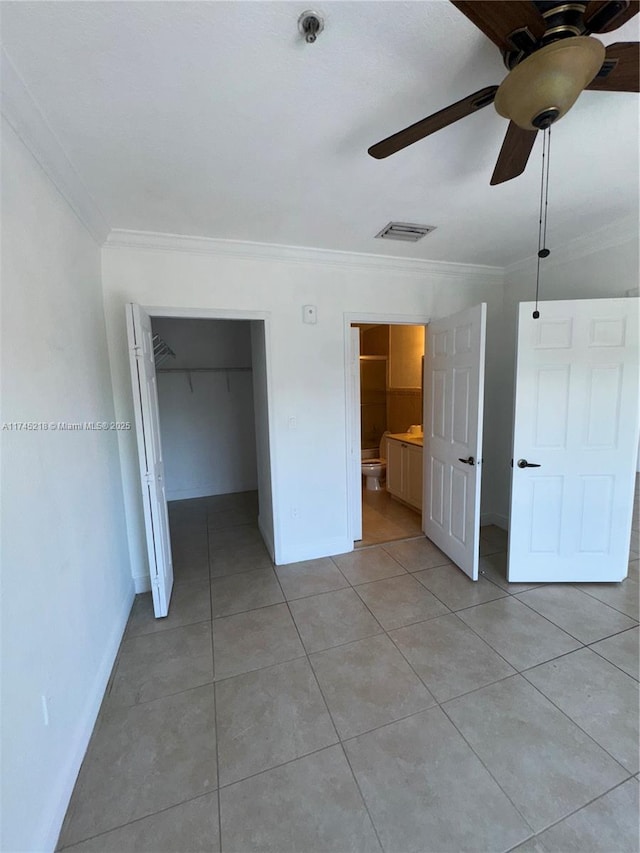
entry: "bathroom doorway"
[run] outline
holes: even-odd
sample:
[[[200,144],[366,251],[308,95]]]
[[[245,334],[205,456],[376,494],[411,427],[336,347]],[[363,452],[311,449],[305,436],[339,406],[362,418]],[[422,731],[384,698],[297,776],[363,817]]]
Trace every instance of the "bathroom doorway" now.
[[[352,407],[354,433],[359,433],[361,468],[360,484],[361,536],[354,535],[354,546],[358,548],[422,535],[422,469],[423,379],[426,323],[386,322],[351,322],[351,334],[358,349],[357,380],[354,384]]]

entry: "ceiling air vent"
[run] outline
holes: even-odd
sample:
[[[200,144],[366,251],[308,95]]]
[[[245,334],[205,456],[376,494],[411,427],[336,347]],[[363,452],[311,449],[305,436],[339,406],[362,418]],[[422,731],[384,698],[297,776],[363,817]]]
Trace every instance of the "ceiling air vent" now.
[[[422,225],[400,222],[389,222],[376,236],[376,238],[398,240],[412,242],[416,242],[435,229],[435,226]]]

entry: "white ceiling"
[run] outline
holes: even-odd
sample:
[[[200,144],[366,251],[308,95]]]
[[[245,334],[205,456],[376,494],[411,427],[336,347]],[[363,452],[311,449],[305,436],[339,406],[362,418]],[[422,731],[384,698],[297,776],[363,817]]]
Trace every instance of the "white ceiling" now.
[[[498,49],[446,0],[414,2],[317,2],[327,25],[315,44],[307,45],[297,33],[297,17],[309,5],[299,2],[2,2],[2,42],[9,56],[110,227],[474,263],[504,265],[535,252],[542,140],[537,141],[526,174],[502,186],[488,186],[507,123],[490,107],[381,162],[367,156],[369,145],[482,87],[500,82],[506,74]],[[558,245],[639,211],[639,97],[633,94],[585,92],[571,112],[552,131],[549,244]],[[417,244],[378,241],[373,236],[391,219],[437,225],[437,230]],[[602,41],[638,40],[638,17]]]

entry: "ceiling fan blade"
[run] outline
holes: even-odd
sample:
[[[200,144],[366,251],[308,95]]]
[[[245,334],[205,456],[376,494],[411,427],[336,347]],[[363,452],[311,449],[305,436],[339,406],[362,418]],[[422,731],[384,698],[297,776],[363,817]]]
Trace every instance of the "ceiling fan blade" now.
[[[600,72],[586,88],[587,90],[604,91],[640,92],[640,42],[621,42],[610,45],[606,49],[606,57]]]
[[[376,159],[383,159],[441,129],[488,105],[493,102],[498,86],[491,86],[483,89],[451,105],[371,146],[367,152]]]
[[[542,16],[530,0],[451,0],[454,6],[459,10],[502,50],[513,50],[515,46],[509,39],[510,34],[519,30],[528,29],[535,39],[541,38],[545,31],[546,25]]]
[[[588,4],[584,17],[584,21],[588,31],[594,33],[604,33],[613,31],[621,26],[637,14],[640,10],[640,0],[591,0]]]
[[[510,122],[503,142],[491,180],[489,185],[496,185],[512,179],[521,174],[526,167],[538,131],[532,131],[521,128],[513,122]]]

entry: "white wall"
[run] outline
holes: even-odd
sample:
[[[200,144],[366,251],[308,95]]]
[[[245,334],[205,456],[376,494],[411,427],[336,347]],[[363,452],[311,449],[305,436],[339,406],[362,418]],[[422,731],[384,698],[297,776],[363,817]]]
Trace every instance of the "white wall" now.
[[[345,313],[380,314],[380,323],[396,315],[418,314],[436,317],[488,300],[491,323],[502,300],[502,272],[442,264],[385,260],[318,251],[280,250],[280,256],[263,248],[186,238],[183,245],[195,251],[172,250],[170,238],[122,234],[121,241],[149,241],[150,248],[109,245],[103,250],[103,283],[116,406],[119,417],[131,417],[131,391],[126,358],[124,306],[128,300],[144,305],[265,312],[269,328],[268,356],[271,388],[271,452],[277,562],[282,563],[350,550],[347,522],[347,468],[345,402]],[[139,505],[134,435],[120,435],[134,577],[146,575],[141,509]],[[302,324],[302,305],[317,305],[317,325]]]
[[[36,851],[53,849],[75,779],[84,754],[132,602],[133,592],[126,537],[117,441],[112,431],[1,431],[2,470],[2,851]],[[114,421],[114,415],[101,293],[100,251],[10,127],[2,123],[2,422],[55,422]],[[50,721],[45,727],[41,696],[46,696]]]
[[[157,377],[161,432],[168,501],[253,490],[257,488],[252,372],[164,372],[160,369]],[[166,359],[161,368],[252,368],[250,321],[218,320],[194,320],[174,318],[152,318],[152,327],[176,353],[176,359]]]
[[[625,296],[629,290],[637,290],[640,272],[639,261],[638,220],[636,216],[552,251],[551,257],[541,264],[541,300],[604,298]],[[489,438],[496,476],[487,507],[497,522],[506,525],[508,520],[511,471],[510,463],[513,420],[513,400],[517,313],[519,302],[535,300],[536,258],[531,258],[506,270],[504,289],[504,315],[493,341],[495,364],[495,382],[493,399],[489,403],[494,413],[489,430]]]

